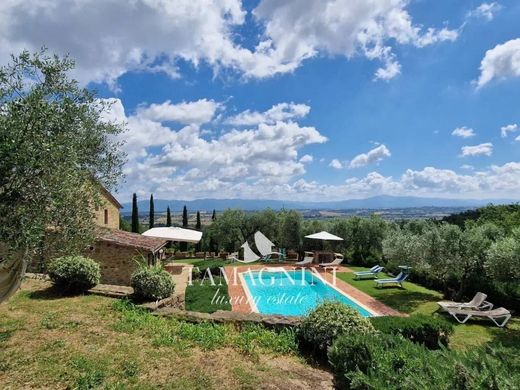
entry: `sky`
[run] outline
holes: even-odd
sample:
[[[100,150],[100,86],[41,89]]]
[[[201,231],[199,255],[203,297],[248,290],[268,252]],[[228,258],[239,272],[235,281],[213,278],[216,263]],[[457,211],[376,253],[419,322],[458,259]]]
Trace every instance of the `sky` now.
[[[233,198],[321,201],[369,197],[382,194],[456,198],[520,198],[520,5],[518,0],[483,1],[461,0],[243,0],[5,0],[0,3],[0,63],[7,64],[11,53],[48,47],[50,52],[69,55],[77,61],[72,76],[113,104],[102,120],[124,122],[129,130],[121,136],[128,159],[117,194],[120,201],[129,201],[132,193],[164,199]]]

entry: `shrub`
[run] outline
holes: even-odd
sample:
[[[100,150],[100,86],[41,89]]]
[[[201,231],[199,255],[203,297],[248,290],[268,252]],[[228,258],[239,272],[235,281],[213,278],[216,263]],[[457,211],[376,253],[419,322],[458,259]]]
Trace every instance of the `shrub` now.
[[[350,334],[350,335],[340,335],[328,350],[328,358],[337,382],[340,388],[350,388],[353,373],[358,372],[367,373],[380,359],[385,358],[386,351],[394,349],[398,344],[402,342],[402,339],[394,336],[381,334]]]
[[[475,348],[467,352],[459,352],[447,350],[433,351],[399,336],[382,334],[372,335],[356,335],[340,336],[329,349],[328,356],[339,388],[373,389],[424,389],[433,387],[437,389],[515,389],[520,379],[520,362],[514,349],[499,346],[494,350],[487,348]]]
[[[304,341],[311,345],[314,348],[318,350],[325,350],[340,334],[366,334],[375,332],[374,328],[368,319],[364,318],[355,310],[339,302],[334,302],[330,301],[321,304],[314,309],[305,317],[300,326],[300,334]]]
[[[449,337],[453,332],[453,325],[444,319],[420,314],[416,314],[408,317],[375,317],[371,318],[372,325],[380,332],[388,334],[399,334],[408,339],[414,342],[422,344],[430,349],[438,349],[441,345],[448,346],[449,341]]]
[[[101,275],[99,264],[89,258],[81,256],[66,256],[52,260],[47,267],[48,274],[53,283],[60,288],[68,292],[83,292],[93,287],[99,283]]]
[[[151,267],[141,266],[132,274],[131,281],[131,285],[134,289],[134,294],[140,298],[150,300],[160,300],[169,297],[173,292],[175,285],[169,273],[165,271],[160,267]]]

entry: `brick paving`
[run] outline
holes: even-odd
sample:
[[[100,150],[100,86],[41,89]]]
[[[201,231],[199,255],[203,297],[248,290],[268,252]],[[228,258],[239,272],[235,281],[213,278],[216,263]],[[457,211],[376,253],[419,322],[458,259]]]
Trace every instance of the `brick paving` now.
[[[252,313],[253,309],[249,303],[246,292],[238,275],[249,270],[257,270],[269,267],[284,267],[290,270],[298,267],[283,265],[276,265],[272,266],[256,264],[257,265],[229,266],[225,267],[226,275],[229,281],[228,290],[231,302],[233,312],[248,313]],[[337,288],[369,309],[377,315],[405,316],[405,315],[387,306],[349,284],[336,277],[335,284]],[[327,282],[334,284],[334,277],[331,270],[325,270],[318,267],[314,267]],[[336,272],[353,272],[352,270],[344,266],[338,266]]]

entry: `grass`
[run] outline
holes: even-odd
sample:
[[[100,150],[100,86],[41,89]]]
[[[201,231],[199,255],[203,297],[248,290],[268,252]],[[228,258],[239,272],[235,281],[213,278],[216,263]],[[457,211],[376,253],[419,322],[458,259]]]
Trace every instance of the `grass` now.
[[[433,315],[446,315],[437,313],[438,308],[437,301],[442,300],[442,294],[436,291],[428,289],[412,282],[404,282],[404,288],[390,287],[376,288],[373,280],[354,280],[354,273],[338,273],[337,277],[392,308],[404,313],[413,314],[419,313]],[[520,348],[520,318],[512,318],[505,330],[495,326],[490,321],[480,320],[469,321],[465,324],[459,324],[454,321],[454,333],[450,338],[450,346],[456,349],[467,349],[478,346],[500,343],[508,347]],[[369,268],[348,266],[354,271],[366,270]],[[383,273],[380,278],[391,276]]]
[[[290,332],[277,332],[257,326],[238,328],[232,325],[194,324],[155,316],[124,301],[93,295],[61,297],[45,281],[27,280],[20,291],[6,303],[0,304],[0,388],[85,389],[97,388],[108,389],[143,389],[176,388],[196,389],[261,388],[283,389],[292,387],[289,378],[295,378],[302,384],[301,388],[320,387],[321,381],[332,383],[331,375],[307,364],[297,355],[295,336]]]
[[[433,290],[428,289],[416,284],[409,282],[405,282],[405,289],[390,287],[377,288],[373,280],[354,280],[354,273],[337,273],[338,278],[352,285],[358,289],[375,298],[390,307],[405,313],[415,313],[432,314],[437,308],[436,302],[442,299],[442,294]],[[368,269],[361,267],[348,267],[354,271],[359,271]],[[378,278],[386,278],[392,276],[382,273]]]
[[[193,284],[187,286],[185,300],[186,310],[197,311],[199,312],[212,313],[218,310],[231,310],[230,298],[228,292],[228,287],[223,277],[217,276],[214,279],[214,286],[208,279],[200,280],[193,280]]]

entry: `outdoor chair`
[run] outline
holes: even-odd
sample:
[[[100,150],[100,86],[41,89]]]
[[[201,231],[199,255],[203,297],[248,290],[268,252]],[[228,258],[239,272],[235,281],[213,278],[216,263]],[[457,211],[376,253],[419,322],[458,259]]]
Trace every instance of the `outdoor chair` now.
[[[381,279],[377,279],[373,281],[375,282],[377,287],[381,287],[384,285],[392,284],[396,284],[400,286],[401,287],[403,287],[402,283],[406,280],[409,274],[404,274],[406,273],[401,272],[395,278]]]
[[[504,327],[507,323],[511,317],[510,311],[502,307],[497,309],[489,310],[472,310],[456,308],[448,308],[448,313],[460,323],[465,324],[471,317],[484,318],[489,319],[499,327]]]
[[[471,301],[464,303],[460,303],[452,301],[443,301],[437,302],[441,309],[445,311],[451,308],[465,309],[480,310],[490,310],[493,308],[493,304],[485,300],[488,297],[485,293],[477,292]]]
[[[354,279],[370,278],[377,277],[377,275],[385,268],[378,265],[374,265],[370,270],[366,271],[362,271],[354,272]]]

